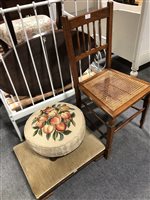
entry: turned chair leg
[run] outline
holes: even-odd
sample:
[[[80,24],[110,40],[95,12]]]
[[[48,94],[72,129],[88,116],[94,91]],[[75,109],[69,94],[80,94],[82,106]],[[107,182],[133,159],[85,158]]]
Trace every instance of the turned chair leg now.
[[[111,149],[113,138],[115,127],[115,119],[110,119],[108,124],[107,131],[106,146],[106,148],[104,156],[107,160],[110,154],[111,150]]]
[[[149,94],[145,97],[143,105],[143,108],[145,108],[143,112],[142,113],[140,123],[140,128],[142,128],[145,120],[146,114],[147,113],[150,101],[150,94]]]
[[[76,100],[76,104],[78,108],[81,108],[81,93],[79,89],[80,88],[75,88],[75,92]]]

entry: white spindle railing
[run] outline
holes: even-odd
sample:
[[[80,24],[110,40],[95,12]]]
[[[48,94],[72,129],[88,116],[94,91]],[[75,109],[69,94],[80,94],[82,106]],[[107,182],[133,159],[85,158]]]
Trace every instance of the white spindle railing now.
[[[22,27],[26,40],[28,48],[31,58],[35,73],[38,83],[40,90],[40,91],[42,95],[43,100],[45,100],[45,99],[42,88],[39,77],[35,63],[33,56],[33,55],[29,41],[29,39],[27,35],[26,29],[24,25],[22,15],[21,10],[19,5],[17,5],[19,16],[21,21]]]
[[[72,74],[70,69],[71,83],[72,89],[66,92],[62,75],[60,57],[57,46],[57,42],[56,37],[54,25],[54,12],[57,10],[54,10],[54,4],[60,2],[62,6],[62,15],[68,15],[69,17],[73,17],[78,15],[78,10],[80,1],[72,0],[72,7],[74,7],[74,15],[65,10],[65,4],[64,0],[48,0],[40,2],[35,2],[25,5],[18,5],[14,7],[10,8],[6,8],[4,9],[0,8],[0,13],[6,26],[7,31],[13,48],[16,59],[26,87],[31,104],[27,107],[24,107],[18,94],[6,64],[2,55],[0,58],[9,80],[13,90],[15,97],[10,94],[10,99],[17,104],[20,110],[12,111],[5,97],[5,93],[1,90],[0,91],[1,98],[7,111],[17,133],[21,141],[22,140],[22,136],[16,122],[18,119],[22,118],[47,105],[64,99],[69,97],[73,95],[74,91],[73,86],[74,88]],[[40,90],[41,96],[41,103],[36,103],[32,94],[32,90],[29,86],[24,70],[22,66],[20,58],[17,51],[16,45],[15,45],[8,25],[5,14],[7,13],[18,12],[20,20],[25,39],[28,49],[37,82]],[[43,90],[41,80],[40,80],[36,64],[30,42],[24,22],[22,14],[22,11],[27,9],[33,9],[33,11],[37,25],[38,35],[40,39],[44,59],[46,68],[48,75],[49,80],[48,81],[51,87],[52,97],[46,99]],[[46,44],[46,37],[43,36],[38,19],[37,7],[41,6],[47,6],[48,8],[51,24],[49,28],[52,32],[54,43],[54,51],[56,52],[56,56],[58,67],[59,74],[61,85],[62,93],[58,95],[55,92],[51,70],[49,65],[49,61],[47,49]],[[86,0],[86,6],[85,11],[89,12],[90,7],[89,4],[90,0]],[[81,79],[82,79],[81,61],[79,61],[79,71]],[[100,0],[98,0],[98,7],[99,9]],[[89,65],[90,63],[90,56],[89,58]]]

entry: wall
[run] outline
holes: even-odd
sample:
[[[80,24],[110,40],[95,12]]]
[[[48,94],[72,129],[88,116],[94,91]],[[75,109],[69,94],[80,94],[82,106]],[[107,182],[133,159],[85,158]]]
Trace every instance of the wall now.
[[[113,19],[113,24],[112,51],[117,55],[132,62],[134,58],[134,54],[133,53],[135,49],[136,40],[138,25],[140,17],[140,14],[138,13],[120,10],[114,10]]]
[[[64,2],[65,10],[74,15],[75,15],[75,11],[74,2],[73,0],[65,0]],[[78,14],[82,14],[83,11],[83,14],[86,10],[87,6],[87,1],[85,0],[79,0],[75,1],[77,2],[77,10],[79,11]],[[96,9],[97,7],[97,0],[88,0],[88,3],[89,9]]]
[[[150,61],[150,0],[144,0],[142,6],[132,6],[114,2],[114,10],[113,31],[113,52],[126,59],[132,62],[132,71],[135,72],[138,70],[139,66],[146,63]],[[106,6],[107,0],[102,0],[102,7]]]
[[[149,0],[145,0],[143,3],[141,15],[139,29],[139,35],[137,39],[136,53],[135,58],[135,63],[132,68],[137,68],[138,70],[138,66],[139,66],[145,63],[150,62],[150,2]]]

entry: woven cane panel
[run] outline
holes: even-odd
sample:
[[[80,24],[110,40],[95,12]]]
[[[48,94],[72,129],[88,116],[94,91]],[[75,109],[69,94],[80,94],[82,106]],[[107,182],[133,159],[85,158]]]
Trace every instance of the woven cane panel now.
[[[111,71],[106,71],[106,72],[99,76],[98,76],[91,80],[85,83],[84,86],[89,92],[91,91],[96,97],[99,101],[103,102],[107,107],[113,111],[114,111],[127,102],[131,99],[136,95],[138,94],[148,87],[148,85],[141,82],[131,78],[133,77],[126,76],[123,74],[116,74],[115,72]]]

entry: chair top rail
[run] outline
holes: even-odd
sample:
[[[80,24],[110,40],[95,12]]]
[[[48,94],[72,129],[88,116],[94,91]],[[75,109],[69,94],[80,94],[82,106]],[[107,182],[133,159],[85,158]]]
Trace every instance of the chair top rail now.
[[[79,16],[73,18],[69,20],[70,28],[73,29],[77,27],[82,26],[89,23],[97,20],[102,19],[109,17],[109,11],[107,7],[105,8],[100,9],[102,10],[93,11],[89,13]]]

